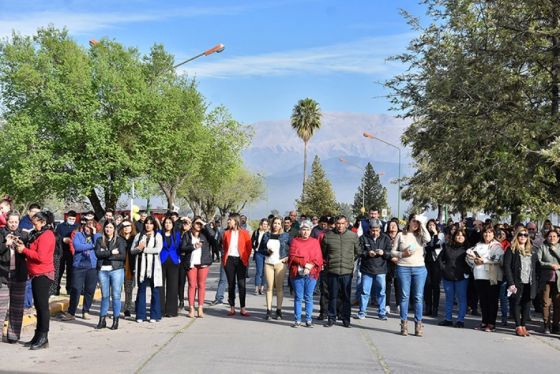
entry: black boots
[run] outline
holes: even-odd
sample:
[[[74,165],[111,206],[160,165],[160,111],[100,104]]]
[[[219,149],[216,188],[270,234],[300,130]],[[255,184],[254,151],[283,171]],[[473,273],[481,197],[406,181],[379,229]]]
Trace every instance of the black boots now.
[[[100,316],[99,322],[95,328],[95,329],[99,329],[106,328],[106,316]]]
[[[35,344],[38,339],[39,335],[39,333],[36,329],[33,337],[31,341],[24,343],[24,347],[26,347],[28,348]]]
[[[279,309],[277,309],[276,312],[276,319],[278,320],[282,320],[283,318],[282,311]]]
[[[267,310],[265,318],[265,320],[270,320],[271,318],[272,311],[271,310]]]
[[[119,317],[113,317],[113,322],[111,328],[110,326],[110,330],[116,330],[118,329],[119,321]]]
[[[37,340],[30,346],[30,350],[37,350],[41,349],[48,348],[48,332],[39,332],[38,335]]]

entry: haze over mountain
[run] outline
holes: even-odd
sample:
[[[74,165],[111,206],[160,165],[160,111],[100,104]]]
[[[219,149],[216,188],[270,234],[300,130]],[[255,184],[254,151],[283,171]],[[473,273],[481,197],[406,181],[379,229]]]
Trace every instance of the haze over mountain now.
[[[308,145],[308,173],[310,173],[312,161],[315,155],[319,156],[326,173],[333,186],[338,201],[352,203],[367,162],[372,162],[375,171],[381,174],[381,182],[388,190],[389,203],[396,213],[397,193],[397,185],[390,182],[398,178],[398,153],[396,149],[373,139],[363,137],[363,132],[367,131],[390,143],[400,146],[400,138],[408,123],[401,119],[382,114],[346,113],[323,113],[321,128],[314,134]],[[303,143],[292,128],[289,118],[283,120],[263,121],[252,124],[255,134],[252,144],[244,153],[243,157],[246,165],[249,169],[264,176],[267,186],[267,199],[247,208],[247,214],[253,218],[266,216],[272,209],[276,209],[282,214],[294,207],[295,199],[300,196],[303,173]],[[402,176],[409,175],[413,172],[408,150],[402,148]],[[401,213],[407,207],[401,202]],[[341,157],[348,161],[344,163],[340,161]]]

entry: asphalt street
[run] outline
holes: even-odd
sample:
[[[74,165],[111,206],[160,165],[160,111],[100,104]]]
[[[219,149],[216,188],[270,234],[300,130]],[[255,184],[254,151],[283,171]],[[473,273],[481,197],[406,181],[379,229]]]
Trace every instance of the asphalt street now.
[[[512,328],[500,328],[494,333],[480,332],[472,329],[479,322],[473,317],[468,320],[464,329],[437,326],[438,319],[426,318],[425,337],[399,336],[399,317],[392,313],[388,321],[376,319],[372,309],[365,320],[352,320],[351,328],[346,328],[339,324],[327,329],[317,320],[314,328],[292,328],[293,301],[286,286],[284,304],[284,320],[264,321],[265,297],[248,292],[247,303],[251,317],[228,317],[226,306],[205,307],[205,318],[187,318],[184,310],[179,317],[164,319],[158,323],[122,321],[119,331],[94,330],[97,315],[90,321],[78,320],[71,322],[51,321],[50,344],[49,350],[30,351],[21,345],[0,344],[1,365],[0,373],[74,373],[78,372],[113,373],[223,373],[240,372],[263,373],[285,373],[297,371],[304,373],[473,373],[528,373],[536,370],[540,373],[557,372],[560,354],[560,335],[544,336],[537,332],[527,339],[514,336]],[[217,283],[217,265],[214,265],[208,281],[207,301],[212,301]],[[33,331],[26,331],[22,341],[30,339]],[[539,331],[536,321],[528,329]],[[248,282],[249,290],[254,290],[252,277]]]

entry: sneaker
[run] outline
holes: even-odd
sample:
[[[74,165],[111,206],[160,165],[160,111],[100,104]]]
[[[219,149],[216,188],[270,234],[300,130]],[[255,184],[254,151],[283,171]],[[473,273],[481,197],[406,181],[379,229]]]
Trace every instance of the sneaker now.
[[[210,306],[220,305],[223,304],[223,301],[217,300],[213,300],[210,304]]]
[[[136,319],[137,324],[138,323],[142,323],[144,321],[141,319]]]
[[[154,319],[150,319],[149,322],[150,323],[154,323],[158,322],[158,321]]]
[[[75,316],[69,313],[65,312],[64,311],[60,318],[61,321],[71,321],[75,320]]]
[[[365,316],[366,315],[362,313],[358,313],[353,317],[356,319],[362,320],[366,318]]]
[[[388,319],[386,315],[381,315],[377,317],[380,319],[378,320],[387,321]]]
[[[457,321],[455,324],[455,328],[464,328],[464,322],[461,321]]]
[[[311,328],[315,327],[314,326],[312,322],[313,321],[306,321],[306,327]]]
[[[388,304],[385,308],[385,310],[386,314],[390,314],[391,313],[391,309],[389,305]]]
[[[329,319],[324,325],[324,327],[330,328],[331,327],[335,324],[335,320],[331,319]]]
[[[451,321],[445,320],[443,320],[438,323],[439,326],[453,326],[453,322]]]
[[[293,328],[297,328],[301,326],[301,322],[300,321],[296,321],[290,326]]]
[[[130,311],[126,310],[124,313],[124,317],[127,318],[131,317],[131,315]]]
[[[82,318],[85,320],[90,320],[91,318],[90,314],[86,312],[85,311],[82,315]]]

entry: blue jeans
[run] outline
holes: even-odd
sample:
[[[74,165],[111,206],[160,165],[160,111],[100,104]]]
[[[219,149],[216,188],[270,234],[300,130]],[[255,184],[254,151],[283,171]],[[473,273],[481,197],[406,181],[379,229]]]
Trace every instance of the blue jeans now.
[[[74,267],[72,273],[72,282],[68,312],[70,315],[75,315],[82,292],[84,296],[83,301],[82,312],[89,313],[92,303],[98,279],[96,267],[88,269],[84,268],[78,268]]]
[[[456,296],[458,303],[458,314],[457,321],[463,322],[467,311],[467,294],[468,278],[456,281],[450,281],[443,278],[443,285],[445,293],[445,320],[452,321],[453,304]]]
[[[499,298],[501,314],[501,319],[502,323],[507,323],[508,314],[509,310],[509,300],[507,296],[507,282],[504,281],[500,286],[500,291]]]
[[[147,278],[142,282],[138,284],[137,296],[136,303],[136,319],[142,320],[146,320],[146,311],[147,307],[146,302],[146,288],[149,286],[151,290],[150,313],[150,320],[161,320],[161,308],[159,296],[159,288],[154,286],[152,279]]]
[[[223,302],[225,290],[227,286],[227,279],[225,271],[225,269],[220,262],[219,266],[220,270],[219,280],[216,292],[216,295],[214,299],[215,300],[219,302]]]
[[[256,272],[255,275],[255,287],[259,287],[263,285],[263,276],[265,260],[265,256],[262,254],[258,252],[256,252],[254,257],[255,257]]]
[[[379,274],[375,275],[366,273],[362,273],[361,278],[361,284],[360,286],[361,290],[359,316],[365,316],[367,307],[369,303],[372,286],[375,282],[373,289],[379,307],[378,314],[379,317],[384,317],[386,314],[385,310],[386,300],[385,288],[386,286],[386,274]]]
[[[292,283],[294,290],[294,307],[295,321],[300,322],[302,313],[302,300],[305,299],[306,322],[311,322],[312,318],[313,306],[313,294],[317,281],[317,280],[311,277],[307,276],[298,276],[292,279]]]
[[[113,317],[119,317],[121,309],[121,292],[124,279],[124,269],[120,269],[109,271],[99,271],[98,275],[99,281],[101,287],[102,297],[100,311],[100,316],[106,316],[109,308],[110,296],[112,299]]]
[[[26,283],[25,293],[24,298],[24,308],[27,309],[32,307],[33,305],[33,297],[31,284],[31,280],[27,280]]]
[[[415,321],[422,321],[423,315],[423,296],[425,283],[427,276],[427,270],[425,266],[403,266],[397,265],[396,274],[401,286],[401,299],[399,303],[400,307],[400,317],[401,321],[406,321],[408,318],[408,310],[410,298],[412,296],[414,300],[415,309],[414,312],[414,317]]]

